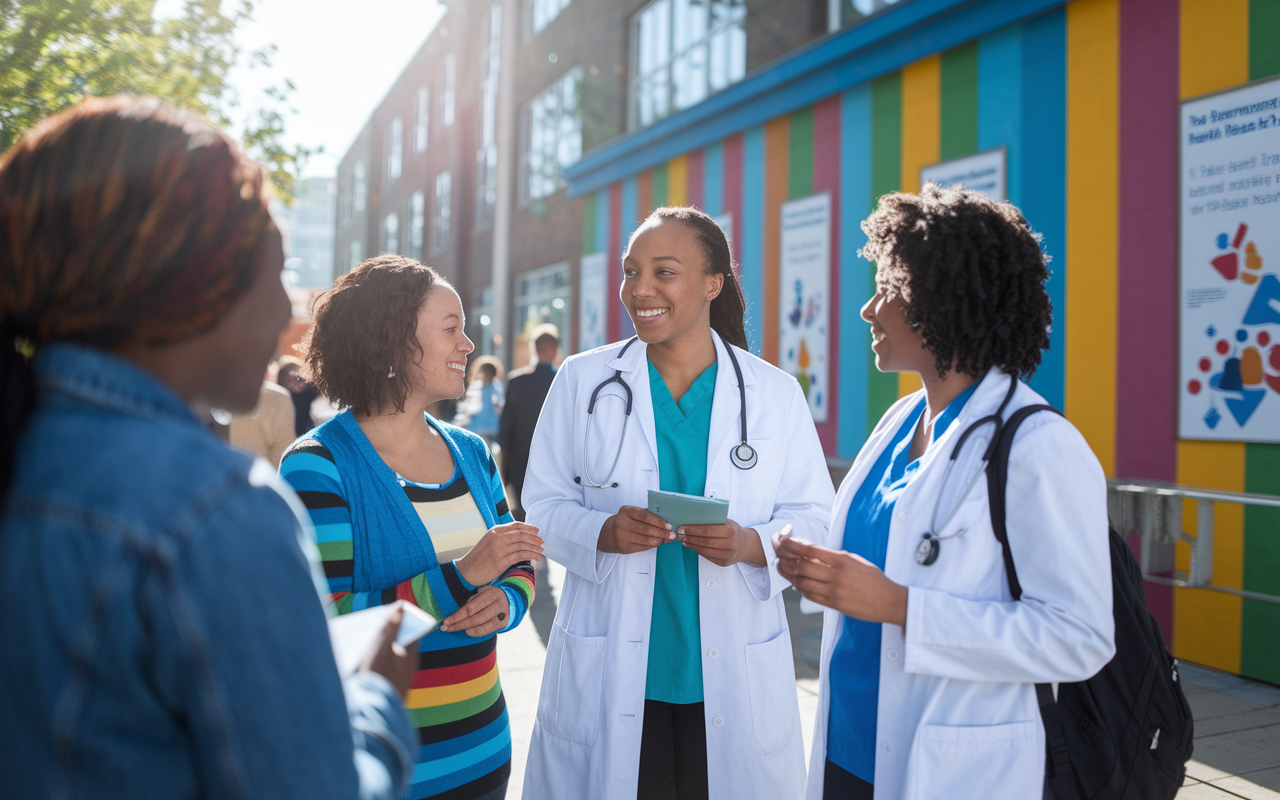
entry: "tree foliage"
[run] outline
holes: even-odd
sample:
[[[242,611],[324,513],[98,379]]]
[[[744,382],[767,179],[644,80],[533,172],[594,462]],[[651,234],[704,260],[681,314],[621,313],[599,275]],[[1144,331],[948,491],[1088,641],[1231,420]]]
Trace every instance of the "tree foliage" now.
[[[119,94],[151,95],[195,112],[221,127],[229,127],[242,105],[227,77],[242,54],[234,33],[253,11],[252,0],[185,0],[180,16],[157,21],[154,16],[155,0],[0,0],[0,152],[6,149],[36,122],[89,96]],[[294,87],[288,81],[267,91],[264,104],[245,116],[239,136],[247,150],[265,166],[281,198],[290,201],[306,159],[316,151],[298,146],[291,148],[282,143],[288,95]],[[269,66],[272,49],[249,53],[250,64]]]

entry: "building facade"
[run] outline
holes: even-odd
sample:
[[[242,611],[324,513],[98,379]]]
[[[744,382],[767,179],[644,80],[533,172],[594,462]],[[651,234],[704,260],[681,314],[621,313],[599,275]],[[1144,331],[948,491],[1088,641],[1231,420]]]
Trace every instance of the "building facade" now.
[[[545,316],[564,323],[568,352],[625,337],[631,329],[617,299],[626,236],[652,208],[666,204],[695,204],[720,220],[730,237],[748,301],[748,333],[753,349],[803,380],[828,457],[852,459],[888,404],[918,386],[910,377],[878,374],[857,310],[873,292],[873,266],[860,258],[861,222],[884,192],[918,190],[924,175],[995,170],[997,191],[1022,209],[1052,260],[1048,289],[1055,307],[1050,347],[1031,384],[1080,428],[1110,477],[1280,495],[1280,444],[1180,438],[1180,110],[1187,99],[1252,85],[1280,74],[1280,5],[1271,0],[921,0],[818,3],[528,0],[519,11],[544,13],[526,25],[517,65],[522,175],[513,222],[508,312],[517,345],[522,321]],[[1149,584],[1148,599],[1178,657],[1280,683],[1280,604],[1243,595]],[[1216,506],[1213,582],[1232,591],[1280,597],[1280,515],[1274,509]],[[475,315],[493,281],[486,237],[472,234],[463,253],[429,261],[458,281]],[[557,80],[577,81],[582,146],[552,149],[556,101],[540,99]],[[379,113],[352,153],[374,153],[386,122]],[[799,310],[817,308],[816,326],[806,340],[787,321]],[[794,255],[806,244],[821,248],[820,270]],[[452,7],[447,18],[483,12],[474,4]],[[1183,528],[1194,535],[1197,516],[1188,503]],[[1280,232],[1280,214],[1252,230]],[[801,272],[816,301],[793,289]],[[1186,570],[1190,551],[1180,543],[1177,567]]]

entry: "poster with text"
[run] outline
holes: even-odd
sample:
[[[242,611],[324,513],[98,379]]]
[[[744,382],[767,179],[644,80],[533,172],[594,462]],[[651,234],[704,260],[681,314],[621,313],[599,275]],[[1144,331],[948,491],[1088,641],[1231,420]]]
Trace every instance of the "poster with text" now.
[[[608,296],[606,265],[606,253],[598,252],[582,256],[580,264],[580,294],[578,351],[582,352],[602,346],[606,343],[606,319]]]
[[[1185,439],[1280,443],[1280,266],[1280,78],[1184,102],[1180,122],[1180,301],[1179,437]]]
[[[780,340],[779,344],[780,368],[797,378],[806,396],[815,422],[825,422],[828,416],[830,371],[829,367],[831,198],[828,192],[784,203],[781,208],[780,265]]]
[[[1003,201],[1007,199],[1006,152],[1004,146],[991,150],[927,166],[921,169],[921,185],[932,182],[944,187],[961,185],[965,188],[981,192],[996,200]]]

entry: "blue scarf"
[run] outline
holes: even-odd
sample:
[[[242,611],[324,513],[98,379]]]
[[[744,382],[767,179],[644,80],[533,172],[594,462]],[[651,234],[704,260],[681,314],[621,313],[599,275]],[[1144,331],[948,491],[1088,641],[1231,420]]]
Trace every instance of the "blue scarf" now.
[[[310,434],[330,451],[343,484],[351,514],[354,563],[353,588],[354,592],[372,592],[390,588],[438,566],[436,553],[428,532],[392,469],[379,456],[348,409],[326,422]],[[426,421],[442,434],[488,528],[496,524],[496,501],[491,496],[492,483],[487,472],[489,453],[483,439],[473,433],[427,416]]]

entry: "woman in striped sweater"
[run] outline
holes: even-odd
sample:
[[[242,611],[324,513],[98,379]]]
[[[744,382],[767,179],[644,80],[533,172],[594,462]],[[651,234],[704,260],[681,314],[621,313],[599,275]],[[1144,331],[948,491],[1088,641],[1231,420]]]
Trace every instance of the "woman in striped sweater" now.
[[[473,800],[504,797],[510,769],[511,743],[505,704],[496,667],[496,634],[518,626],[535,594],[532,562],[542,559],[542,541],[535,528],[512,521],[499,475],[486,444],[478,436],[430,417],[424,411],[431,403],[463,394],[466,360],[473,347],[465,335],[462,305],[456,292],[429,267],[401,256],[383,256],[366,261],[342,279],[318,301],[306,359],[311,378],[327,397],[351,408],[293,443],[280,468],[311,514],[332,596],[339,614],[405,599],[443,621],[439,629],[420,641],[419,668],[406,702],[420,741],[407,797]]]

